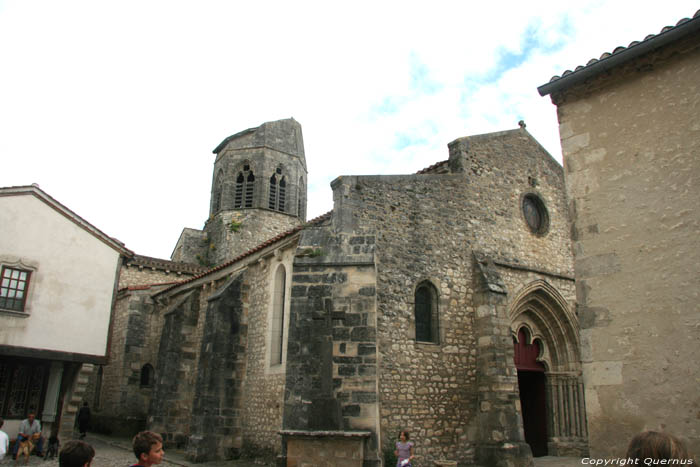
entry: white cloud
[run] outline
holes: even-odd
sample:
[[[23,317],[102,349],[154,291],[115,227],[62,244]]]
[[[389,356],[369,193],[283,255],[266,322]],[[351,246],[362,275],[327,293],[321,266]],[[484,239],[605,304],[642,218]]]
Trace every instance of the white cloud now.
[[[225,137],[261,122],[294,116],[303,126],[309,177],[309,216],[316,216],[332,208],[331,180],[342,174],[410,173],[447,158],[447,143],[462,136],[517,127],[519,118],[555,157],[560,157],[555,108],[535,90],[552,76],[614,49],[694,14],[696,6],[688,0],[645,6],[637,2],[587,1],[572,10],[562,2],[520,2],[489,2],[476,7],[466,2],[273,2],[181,1],[65,2],[16,0],[0,2],[0,153],[3,161],[0,186],[38,183],[51,195],[140,254],[168,257],[183,226],[200,228],[207,217],[214,147]]]

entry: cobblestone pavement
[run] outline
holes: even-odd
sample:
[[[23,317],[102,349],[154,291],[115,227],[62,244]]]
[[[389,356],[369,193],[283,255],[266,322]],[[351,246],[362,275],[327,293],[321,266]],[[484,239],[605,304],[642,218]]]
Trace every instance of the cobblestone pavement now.
[[[89,433],[85,441],[92,445],[96,453],[92,463],[92,467],[127,467],[134,464],[136,460],[131,449],[129,440],[125,439],[103,437],[98,435],[92,436]],[[212,462],[193,464],[185,460],[181,453],[166,451],[162,467],[169,467],[175,466],[186,467],[193,465],[204,467],[261,467],[270,465],[263,462],[244,460]],[[28,467],[58,467],[58,458],[45,460],[32,454],[28,463]],[[8,454],[0,463],[1,467],[25,467],[24,458],[15,463]]]
[[[96,452],[92,467],[127,467],[135,463],[135,458],[130,448],[130,443],[128,439],[113,438],[96,435],[89,435],[85,440],[93,446]],[[211,462],[199,464],[193,464],[185,460],[183,454],[176,451],[166,451],[163,467],[187,467],[191,465],[199,467],[260,467],[273,465],[262,461],[243,460]],[[582,465],[581,458],[548,457],[535,458],[535,467],[578,467]],[[58,467],[58,458],[46,460],[32,455],[28,466],[33,467]],[[23,467],[25,461],[21,460],[16,463],[8,456],[0,463],[1,467]]]

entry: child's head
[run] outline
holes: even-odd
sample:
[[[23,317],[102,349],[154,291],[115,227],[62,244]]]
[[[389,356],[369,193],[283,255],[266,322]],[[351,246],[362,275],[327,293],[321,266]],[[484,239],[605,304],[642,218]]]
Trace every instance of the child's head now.
[[[646,431],[635,436],[630,443],[627,452],[626,457],[639,460],[648,459],[653,459],[684,460],[691,459],[685,446],[680,440],[670,434],[651,431]]]
[[[147,466],[161,463],[164,453],[162,446],[162,437],[156,433],[148,431],[143,431],[136,435],[133,440],[133,451],[140,464]]]
[[[404,442],[408,441],[410,439],[410,435],[408,431],[404,430],[401,430],[399,434],[399,439],[403,441]]]
[[[64,445],[59,454],[59,467],[89,467],[95,454],[94,449],[86,442],[78,440],[71,440]]]
[[[4,424],[4,421],[2,417],[0,417],[0,427],[1,429]]]

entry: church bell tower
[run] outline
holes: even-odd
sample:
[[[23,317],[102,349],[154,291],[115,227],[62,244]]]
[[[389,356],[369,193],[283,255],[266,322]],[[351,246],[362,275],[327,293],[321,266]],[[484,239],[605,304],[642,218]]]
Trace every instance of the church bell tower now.
[[[209,217],[202,232],[185,228],[173,254],[172,260],[214,266],[224,263],[253,248],[263,242],[304,222],[306,217],[307,195],[307,173],[301,125],[292,118],[267,123],[237,133],[224,139],[213,151],[216,156],[213,175]]]

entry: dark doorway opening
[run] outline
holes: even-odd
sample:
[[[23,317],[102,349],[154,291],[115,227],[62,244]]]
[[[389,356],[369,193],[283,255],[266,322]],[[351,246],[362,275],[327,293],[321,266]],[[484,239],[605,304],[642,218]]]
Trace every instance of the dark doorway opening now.
[[[514,340],[515,354],[515,365],[517,370],[525,440],[530,445],[534,458],[548,455],[547,444],[547,413],[546,400],[545,369],[543,364],[537,361],[540,351],[540,343],[536,340],[530,344],[526,343],[530,340],[525,328],[518,331],[518,341]]]
[[[545,383],[545,376],[543,372],[522,371],[518,371],[518,381],[519,387],[523,421],[523,425],[526,441],[530,446],[534,457],[546,456],[548,454],[547,447],[546,412]]]

